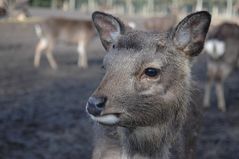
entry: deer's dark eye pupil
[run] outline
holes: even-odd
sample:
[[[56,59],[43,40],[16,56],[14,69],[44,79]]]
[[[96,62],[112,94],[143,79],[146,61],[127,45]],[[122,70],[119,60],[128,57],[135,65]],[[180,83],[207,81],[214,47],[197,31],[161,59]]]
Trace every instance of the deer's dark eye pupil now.
[[[144,72],[145,74],[146,75],[150,77],[155,77],[159,74],[159,70],[154,68],[147,68],[147,70],[146,68]]]

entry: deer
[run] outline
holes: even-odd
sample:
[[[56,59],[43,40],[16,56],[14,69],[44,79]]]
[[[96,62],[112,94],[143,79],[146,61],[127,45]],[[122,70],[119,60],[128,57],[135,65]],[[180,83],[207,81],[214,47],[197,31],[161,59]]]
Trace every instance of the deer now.
[[[171,15],[169,15],[161,17],[152,17],[146,20],[145,19],[144,25],[145,29],[149,30],[150,31],[158,31],[162,32],[169,31],[176,25],[177,21],[177,16],[173,14]]]
[[[8,12],[8,4],[6,0],[0,0],[0,18],[7,16]]]
[[[10,11],[10,17],[17,19],[19,21],[23,21],[27,19],[27,18],[31,16],[29,11],[28,6],[29,0],[20,0],[16,1],[13,7]]]
[[[146,19],[143,24],[144,24],[144,28],[148,30],[149,31],[165,32],[170,31],[174,28],[178,21],[178,17],[179,11],[174,7],[170,7],[168,8],[169,14],[161,16],[157,16]]]
[[[212,85],[215,83],[217,102],[218,109],[223,112],[227,111],[226,110],[226,104],[224,92],[224,88],[223,86],[224,82],[229,76],[239,65],[239,28],[238,24],[225,22],[219,25],[212,29],[213,31],[209,34],[208,39],[205,44],[205,51],[207,54],[209,58],[208,57],[207,72],[207,79],[205,87],[204,104],[205,108],[208,108],[210,105],[210,96]]]
[[[46,56],[51,67],[51,68],[55,69],[59,68],[53,56],[53,50],[55,47],[56,43],[62,41],[64,42],[78,45],[77,50],[79,57],[78,62],[78,66],[82,68],[87,68],[88,66],[87,56],[86,51],[87,45],[92,41],[96,34],[95,29],[91,21],[92,20],[81,20],[69,19],[61,17],[51,17],[44,20],[39,24],[38,23],[35,27],[36,33],[37,35],[40,39],[37,45],[35,50],[34,65],[35,67],[39,67],[42,53],[45,51]]]
[[[4,0],[0,0],[0,18],[12,18],[20,21],[24,21],[26,18],[30,16],[30,14],[28,10],[28,0],[23,0],[14,2],[14,5],[9,5],[9,1]]]
[[[102,67],[105,71],[104,77],[96,89],[89,98],[86,104],[86,111],[89,116],[94,122],[94,130],[95,134],[94,149],[92,155],[92,159],[165,159],[174,158],[187,159],[195,157],[196,139],[198,134],[200,119],[200,108],[197,103],[193,98],[199,95],[194,93],[197,89],[191,77],[191,71],[192,59],[202,51],[211,20],[211,15],[206,11],[202,11],[190,14],[186,17],[170,32],[152,32],[137,30],[133,30],[127,27],[119,18],[107,13],[96,11],[92,14],[92,20],[100,37],[102,43],[107,53],[104,58]]]

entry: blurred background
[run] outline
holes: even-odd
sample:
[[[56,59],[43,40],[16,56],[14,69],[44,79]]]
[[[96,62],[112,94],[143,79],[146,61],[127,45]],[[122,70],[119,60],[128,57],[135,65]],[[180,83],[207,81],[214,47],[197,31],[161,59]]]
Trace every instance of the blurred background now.
[[[92,38],[86,50],[88,58],[88,68],[82,69],[77,66],[78,55],[77,50],[77,44],[57,43],[53,50],[53,54],[59,66],[57,70],[53,70],[47,62],[47,58],[43,54],[40,66],[36,69],[33,65],[35,50],[39,40],[34,27],[48,18],[59,17],[70,20],[90,20],[92,12],[96,10],[112,13],[123,19],[126,23],[131,24],[137,29],[152,31],[169,31],[184,17],[193,11],[206,10],[212,14],[211,32],[221,24],[227,22],[237,25],[239,21],[239,0],[6,0],[0,0],[0,115],[0,158],[9,159],[89,159],[92,151],[93,131],[92,122],[85,112],[85,105],[88,98],[97,86],[104,74],[101,65],[105,52],[98,37]],[[197,155],[198,159],[239,159],[239,72],[237,68],[224,80],[224,87],[227,111],[223,113],[217,109],[217,100],[215,90],[211,91],[210,107],[204,111],[201,129],[198,142]],[[204,51],[194,62],[192,74],[200,90],[204,95],[204,88],[207,83],[207,66],[210,58]],[[239,49],[236,42],[231,48]],[[239,35],[236,39],[239,40]]]

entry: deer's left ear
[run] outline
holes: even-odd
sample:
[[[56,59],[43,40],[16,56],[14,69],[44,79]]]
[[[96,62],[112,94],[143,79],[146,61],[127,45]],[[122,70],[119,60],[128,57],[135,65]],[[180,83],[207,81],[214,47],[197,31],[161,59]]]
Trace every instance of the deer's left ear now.
[[[191,56],[195,56],[199,54],[202,51],[205,39],[210,25],[211,19],[211,15],[206,11],[201,11],[192,14],[183,19],[177,26],[173,34],[173,42],[177,49],[182,50],[186,55]]]

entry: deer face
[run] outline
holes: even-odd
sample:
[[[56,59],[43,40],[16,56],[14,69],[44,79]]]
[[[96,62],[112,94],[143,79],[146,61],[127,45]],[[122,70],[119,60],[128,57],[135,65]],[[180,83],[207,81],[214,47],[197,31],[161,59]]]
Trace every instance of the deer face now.
[[[99,12],[93,13],[93,21],[100,36],[103,45],[108,52],[104,59],[103,65],[105,69],[105,75],[99,86],[88,101],[86,109],[92,119],[102,124],[113,125],[117,125],[126,127],[149,126],[166,122],[175,116],[181,111],[185,111],[184,105],[188,102],[190,83],[190,70],[189,59],[193,56],[199,54],[203,47],[204,40],[210,23],[210,15],[206,12],[199,12],[186,17],[176,28],[172,33],[153,33],[131,30],[126,27],[120,20],[111,15]]]

